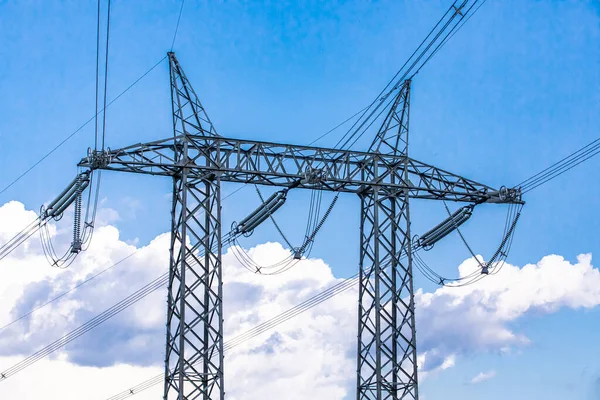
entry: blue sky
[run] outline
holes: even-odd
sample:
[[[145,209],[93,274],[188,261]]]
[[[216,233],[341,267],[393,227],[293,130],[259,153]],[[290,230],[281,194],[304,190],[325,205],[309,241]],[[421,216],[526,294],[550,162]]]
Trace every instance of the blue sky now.
[[[492,186],[514,185],[597,137],[600,119],[600,6],[597,2],[555,1],[489,1],[414,79],[411,108],[411,156]],[[291,2],[188,2],[185,6],[174,50],[217,128],[223,136],[306,144],[369,103],[414,49],[451,2],[446,1],[418,2],[304,2],[302,6]],[[0,93],[0,160],[0,189],[94,114],[95,33],[95,2],[24,2],[0,2]],[[599,331],[599,310],[563,310],[548,314],[528,314],[511,324],[531,340],[531,345],[509,355],[493,351],[473,354],[424,381],[422,390],[428,400],[448,394],[465,399],[542,398],[590,398],[595,380],[600,376],[600,351],[593,333]],[[599,159],[594,159],[528,194],[509,262],[521,266],[555,253],[574,263],[580,253],[598,254],[600,221],[597,210]],[[170,47],[180,3],[175,1],[113,2],[108,97],[112,98],[167,53]],[[122,239],[143,245],[169,229],[169,180],[105,174],[102,185],[103,207],[115,209],[121,218],[111,223],[118,228]],[[107,111],[107,144],[112,148],[171,136],[168,65],[164,62]],[[0,195],[0,205],[15,199],[34,210],[58,193],[76,174],[75,166],[94,142],[91,124],[20,181]],[[358,200],[348,196],[341,198],[312,253],[329,264],[336,276],[351,276],[357,268]],[[483,206],[463,230],[477,252],[490,256],[499,242],[506,209],[501,206]],[[454,236],[424,257],[443,273],[451,274],[469,254]],[[301,238],[308,199],[306,193],[294,193],[277,218],[292,238]],[[224,202],[225,226],[244,215],[259,203],[248,187]],[[430,203],[414,205],[413,230],[420,233],[444,217],[443,205]],[[242,242],[249,247],[278,238],[268,226]],[[480,372],[494,370],[496,377],[478,385],[464,384]],[[429,291],[436,289],[419,275],[415,285]],[[342,129],[317,144],[333,146]]]

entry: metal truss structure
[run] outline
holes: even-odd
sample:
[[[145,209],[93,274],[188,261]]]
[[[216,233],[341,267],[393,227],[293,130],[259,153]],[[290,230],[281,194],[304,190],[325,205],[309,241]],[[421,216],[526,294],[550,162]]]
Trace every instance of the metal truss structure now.
[[[220,189],[222,181],[354,193],[361,198],[359,315],[358,320],[357,400],[418,399],[415,321],[409,199],[447,200],[470,203],[520,203],[520,193],[512,190],[497,190],[408,157],[409,106],[411,82],[407,80],[400,89],[371,147],[368,152],[233,139],[219,136],[173,53],[169,53],[174,131],[174,137],[115,150],[93,152],[78,164],[82,167],[171,177],[173,181],[172,226],[165,371],[164,399],[185,399],[224,400],[223,365],[223,328]]]

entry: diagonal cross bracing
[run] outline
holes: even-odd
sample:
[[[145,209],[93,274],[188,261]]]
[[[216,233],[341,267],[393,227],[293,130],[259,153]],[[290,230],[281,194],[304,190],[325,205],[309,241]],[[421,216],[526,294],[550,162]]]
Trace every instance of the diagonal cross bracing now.
[[[360,255],[360,276],[357,355],[357,400],[418,400],[416,344],[409,203],[411,199],[445,200],[474,203],[522,203],[519,190],[496,189],[408,157],[408,142],[411,81],[407,80],[402,84],[368,152],[234,139],[219,136],[173,53],[169,53],[173,120],[173,134],[171,138],[114,150],[93,152],[79,163],[81,167],[169,177],[173,180],[172,224],[168,297],[164,399],[224,400],[223,329],[220,186],[222,182],[244,183],[354,193],[361,198]]]
[[[174,155],[181,151],[184,141],[188,141],[189,160],[184,164],[189,170],[190,179],[201,180],[205,177],[218,175],[222,182],[251,183],[273,186],[289,187],[304,179],[308,170],[319,169],[323,172],[319,187],[324,190],[359,193],[367,187],[380,187],[384,192],[393,193],[407,189],[411,198],[430,199],[442,199],[467,202],[489,201],[499,202],[497,190],[485,185],[411,158],[407,159],[407,179],[403,175],[405,156],[391,155],[354,151],[207,136],[188,135],[175,137],[175,145],[172,138],[91,155],[78,164],[83,167],[164,176],[176,176],[184,166],[182,161],[176,160]],[[375,169],[379,171],[376,181],[362,178]],[[316,185],[310,182],[300,182],[299,188],[314,189]]]
[[[357,400],[375,400],[418,399],[416,337],[414,307],[409,202],[412,189],[408,186],[391,194],[380,187],[370,187],[361,194],[360,278],[358,319],[359,327],[357,361]],[[394,101],[371,147],[377,153],[400,158],[399,176],[390,176],[390,184],[411,182],[408,176],[411,164],[408,156],[408,135],[410,99],[410,81],[405,81]],[[381,171],[378,167],[365,171],[364,180],[378,182]]]

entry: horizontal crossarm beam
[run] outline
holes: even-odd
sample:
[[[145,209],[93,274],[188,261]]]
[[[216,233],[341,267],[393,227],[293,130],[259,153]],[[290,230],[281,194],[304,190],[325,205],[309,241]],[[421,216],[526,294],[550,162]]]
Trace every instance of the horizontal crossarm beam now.
[[[520,202],[520,194],[512,192],[510,196],[500,196],[501,192],[490,187],[413,159],[408,159],[408,179],[404,178],[402,169],[404,156],[365,152],[234,139],[210,136],[189,136],[188,159],[177,161],[174,156],[183,142],[183,136],[173,138],[92,154],[82,160],[79,165],[83,167],[162,176],[177,176],[185,165],[189,170],[189,180],[199,180],[218,175],[223,182],[247,183],[285,187],[296,186],[302,188],[358,193],[376,189],[392,196],[407,188],[411,198],[432,199],[466,202],[488,202],[503,203]],[[378,176],[377,180],[365,181],[363,176]]]

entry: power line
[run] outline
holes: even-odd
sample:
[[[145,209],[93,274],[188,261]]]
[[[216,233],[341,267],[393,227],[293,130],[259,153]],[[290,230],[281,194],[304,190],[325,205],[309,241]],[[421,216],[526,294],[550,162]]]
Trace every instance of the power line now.
[[[45,221],[42,221],[40,217],[38,217],[20,231],[7,242],[0,246],[0,261],[6,257],[22,244],[30,237],[36,232],[37,232],[41,225],[41,223],[45,223]]]
[[[578,150],[573,152],[559,161],[546,168],[523,181],[516,186],[523,186],[531,182],[528,192],[551,180],[557,177],[563,173],[588,160],[600,152],[600,139],[599,137]],[[75,290],[111,269],[131,257],[141,249],[139,249],[119,261],[89,278],[74,287],[52,299],[40,306],[33,309],[2,327],[0,327],[0,331],[32,314],[34,312],[63,297],[67,294]],[[21,243],[36,232],[31,232],[31,223],[12,239],[0,248],[0,257],[4,258],[9,252],[5,254],[7,246],[12,242],[18,239]],[[223,198],[223,201],[245,188],[245,186],[241,186]],[[438,275],[438,281],[442,279],[446,281],[457,280],[453,278],[445,278]],[[421,270],[425,277],[428,277],[428,273]],[[23,233],[27,236],[23,239]],[[37,223],[38,219],[32,222]],[[557,174],[552,172],[557,170]],[[584,157],[580,158],[583,153]],[[573,160],[577,162],[569,162]],[[14,250],[15,247],[9,251]]]
[[[200,358],[205,359],[206,353],[203,354],[200,350],[196,349],[196,353],[192,357],[188,352],[188,358],[186,361],[182,361],[184,357],[183,350],[179,351],[180,347],[172,344],[170,335],[168,335],[167,350],[166,356],[167,358],[166,364],[168,373],[168,367],[170,364],[169,359],[171,355],[170,350],[174,348],[176,352],[179,352],[180,359],[179,366],[179,378],[180,382],[179,387],[174,387],[174,389],[180,392],[183,392],[183,380],[186,374],[184,362],[191,363],[196,361]],[[12,367],[1,375],[4,377],[11,375],[30,365],[35,362],[49,353],[45,353],[46,351],[50,352],[61,346],[67,339],[63,337],[59,342],[53,342],[51,345],[29,357],[18,365]],[[184,316],[181,314],[178,315],[178,310],[174,307],[172,307],[172,296],[169,299],[169,325],[171,325],[172,318],[170,317],[180,318],[179,322],[180,326],[179,331],[181,336],[179,340],[183,341],[185,333],[185,324],[186,322]],[[218,336],[218,344],[222,344],[222,336],[220,336],[222,333],[222,317],[221,313],[222,307],[222,298],[220,290],[216,297],[216,302],[212,303],[217,306],[213,309],[216,314],[219,327],[217,332]],[[180,112],[182,107],[180,101],[181,97],[185,97],[185,101],[189,103],[193,101],[186,88],[186,94],[177,93],[178,106]],[[481,196],[483,202],[487,197],[487,188],[482,185],[478,185],[482,187],[479,189],[478,196]],[[182,306],[185,306],[184,302],[184,298],[187,293],[184,291],[188,289],[186,289],[184,279],[182,279],[181,294],[181,298]],[[194,287],[198,285],[210,286],[212,284],[204,282],[199,275],[196,275],[196,279],[197,283],[190,287]],[[95,322],[84,328],[80,328],[78,332],[83,332],[82,334],[96,327]],[[212,204],[202,204],[206,213],[210,216],[212,213]],[[385,221],[381,224],[379,224],[376,216],[374,221],[372,221],[374,225],[378,227],[373,229],[385,229]],[[214,379],[222,379],[222,369],[218,368],[214,371]],[[211,316],[209,320],[206,315],[197,314],[201,319],[202,317],[205,324],[211,324],[213,320]],[[182,228],[183,234],[183,239],[181,245],[186,247],[185,238],[185,230],[188,226],[186,221]],[[396,255],[394,250],[390,249],[386,249],[392,260],[397,260]],[[179,204],[183,203],[183,210],[187,208],[185,191],[184,193],[183,200],[178,203]],[[396,328],[396,318],[394,313],[391,321],[386,321],[386,323],[389,322],[393,323],[394,329]],[[178,261],[177,264],[183,262],[181,269],[182,274],[186,264],[186,260],[184,259]],[[216,196],[220,195],[219,194],[220,183],[217,179],[216,186]],[[223,358],[222,347],[217,350],[219,351],[220,363],[222,363]],[[412,314],[415,311],[410,307],[405,311],[411,314],[414,321],[414,314]],[[383,270],[384,272],[380,274],[380,270],[375,273],[381,276],[386,279],[388,278],[385,274],[387,273]],[[382,247],[385,248],[385,243],[376,237],[375,240],[377,243],[381,243]],[[413,339],[415,334],[414,327],[414,323],[410,326],[411,330],[412,337]],[[383,350],[387,357],[393,351],[389,351],[389,347]],[[414,364],[414,371],[415,391],[416,389],[416,364]],[[380,297],[379,291],[378,293],[370,293],[373,295],[373,299],[376,299]],[[416,357],[416,351],[413,345],[412,349],[413,361]],[[296,175],[299,180],[304,178],[302,173],[298,173],[294,175]],[[191,143],[191,139],[186,135],[185,140],[186,147],[189,141]],[[185,80],[185,76],[181,70],[179,73],[181,79]],[[363,203],[361,212],[365,212],[369,208],[366,208],[364,203]],[[354,180],[348,178],[343,181],[350,184]],[[371,254],[369,254],[370,249],[366,249],[367,253],[367,258],[374,256]],[[184,173],[183,181],[184,180],[184,184],[188,184],[187,178]],[[376,184],[380,183],[374,179],[369,181],[372,184]],[[372,175],[377,176],[377,173],[372,170],[368,170]],[[398,360],[395,356],[390,362],[397,363]],[[378,359],[381,354],[381,350],[378,346],[377,353],[378,351]],[[220,215],[217,214],[216,219],[219,224],[220,222]],[[359,357],[363,356],[360,351],[360,346],[362,342],[359,342]],[[411,341],[404,337],[406,343],[410,345]],[[412,281],[409,290],[409,294],[412,294]],[[403,204],[408,204],[408,200],[407,198],[403,200]],[[185,211],[183,211],[181,218],[185,220]],[[412,279],[412,276],[406,275],[404,279]],[[176,269],[171,269],[170,272],[172,274],[176,273]],[[209,287],[205,287],[205,290],[207,290],[207,295],[212,296],[212,294],[208,294]],[[389,287],[385,289],[390,294],[389,290],[396,290]],[[407,323],[407,319],[403,319],[402,325],[406,325],[404,324]],[[410,223],[410,219],[409,216],[406,217],[408,225]],[[382,298],[388,297],[388,294],[384,292]],[[217,277],[218,282],[216,283],[220,284],[220,274]],[[207,366],[205,363],[205,376],[209,375],[206,372]],[[99,324],[105,321],[106,319],[102,320],[97,320]],[[220,232],[217,232],[217,236],[220,240]],[[373,201],[378,201],[376,194]],[[379,257],[376,250],[374,257]],[[381,338],[378,333],[377,340],[379,341]],[[364,234],[361,224],[361,234],[365,235]],[[170,57],[174,59],[174,55],[170,53]],[[221,395],[223,392],[222,387],[219,382],[221,390]],[[370,273],[366,280],[368,280],[371,278]],[[198,120],[197,114],[194,110],[194,114]],[[95,168],[95,166],[91,164],[90,168]],[[217,263],[216,267],[218,268],[221,266]],[[176,194],[178,194],[177,189],[174,189]],[[200,179],[204,179],[204,177],[200,175]],[[217,200],[216,204],[217,208],[219,206]],[[194,231],[192,227],[190,227],[190,231]],[[177,153],[175,159],[179,158]],[[367,345],[367,350],[371,345]],[[375,169],[379,168],[376,164]],[[173,214],[178,210],[174,210],[173,213]],[[120,312],[122,308],[121,309],[115,312]],[[177,130],[177,126],[175,126],[175,130]],[[271,173],[271,171],[267,171],[267,173]],[[201,196],[203,195],[201,194],[195,197]],[[172,234],[176,235],[176,231]],[[395,296],[395,292],[391,294]],[[71,340],[71,336],[70,336],[68,340]],[[179,150],[175,149],[176,153]],[[428,177],[433,177],[433,174]],[[176,216],[173,216],[175,221]],[[111,315],[106,318],[109,318],[113,315]],[[187,153],[187,146],[185,150]],[[203,267],[208,268],[206,265]],[[194,273],[193,269],[191,273]],[[315,218],[315,223],[317,220]],[[383,256],[386,258],[388,256]],[[363,321],[361,320],[359,324]],[[361,330],[359,328],[359,333]],[[361,364],[359,360],[359,365]],[[187,103],[183,103],[184,105]],[[212,132],[212,125],[211,130]],[[410,248],[409,253],[410,255]],[[360,375],[360,369],[359,372]],[[212,376],[212,370],[211,373]]]
[[[140,249],[137,250],[116,262],[107,268],[94,275],[70,289],[62,293],[40,306],[34,308],[18,317],[2,327],[0,327],[0,331],[17,322],[25,318],[33,313],[72,292],[101,275],[105,272],[117,266],[137,253]],[[38,227],[34,231],[30,224],[12,239],[0,247],[0,259],[4,258],[26,240],[34,234]],[[237,193],[247,186],[240,186],[234,191],[223,197],[222,201],[224,201]],[[356,114],[336,126],[317,139],[318,140],[331,132],[358,114]],[[27,236],[23,238],[23,232],[28,229]],[[157,66],[162,60],[151,68],[146,74]],[[108,104],[109,105],[113,103],[120,95]],[[39,218],[32,222],[38,223],[39,219]],[[135,84],[134,82],[127,90]],[[7,246],[11,245],[10,250]],[[137,79],[139,81],[143,76]],[[20,243],[17,244],[17,238]]]
[[[177,21],[176,26],[173,37],[171,45],[171,53],[173,50],[177,35],[183,10],[185,2],[185,0],[182,0]]]
[[[406,61],[379,94],[367,108],[360,117],[340,139],[337,143],[335,147],[341,146],[341,148],[351,147],[365,134],[372,122],[366,128],[365,126],[373,117],[392,93],[402,86],[402,82],[406,79],[411,80],[429,60],[446,44],[450,37],[460,29],[468,19],[463,21],[463,20],[480,0],[475,0],[465,11],[463,9],[469,0],[463,0],[457,7],[458,1],[455,1],[448,9]],[[428,57],[419,65],[421,60],[444,33],[449,26],[454,23],[457,18],[459,19],[446,34],[442,40]],[[408,76],[415,68],[416,70],[412,75]],[[372,110],[367,115],[368,109]],[[392,84],[394,84],[389,91],[388,90]],[[441,27],[439,26],[446,21]],[[475,12],[480,8],[478,7]]]
[[[578,165],[590,159],[599,153],[600,153],[600,137],[591,142],[558,161],[550,166],[518,184],[517,187],[521,187],[524,194],[554,179]]]
[[[226,351],[262,334],[263,333],[278,326],[300,314],[353,287],[360,280],[360,271],[352,276],[339,282],[325,290],[310,297],[302,302],[243,333],[234,337],[224,344],[224,350]],[[163,382],[164,374],[159,374],[106,400],[120,400],[134,395],[155,385]],[[412,245],[414,253],[419,248],[415,245]],[[402,259],[406,258],[406,253],[400,258]],[[389,266],[388,262],[381,267]],[[369,270],[364,272],[368,274]]]
[[[99,92],[99,74],[100,52],[100,35],[101,13],[101,0],[97,0],[97,30],[96,53],[96,63],[95,86],[95,113],[94,120],[95,124],[94,129],[94,150],[97,150],[98,146],[98,125],[97,118],[99,111],[99,98],[98,100]]]
[[[98,130],[97,117],[100,112],[105,113],[105,110],[123,95],[126,93],[168,57],[166,56],[163,57],[145,72],[124,90],[117,95],[114,99],[106,104],[106,92],[104,98],[104,106],[102,110],[98,110],[98,100],[99,84],[98,80],[99,72],[99,59],[100,37],[100,4],[101,0],[98,0],[98,13],[97,17],[98,21],[97,36],[96,71],[96,111],[94,115],[74,131],[66,137],[47,153],[7,185],[0,191],[0,195],[19,181],[52,154],[61,147],[69,140],[78,133],[92,121],[96,121],[95,134],[95,149],[97,149]],[[178,18],[171,46],[172,51],[176,39],[185,2],[185,0],[182,0]],[[108,25],[107,34],[106,63],[108,63],[108,53],[109,23]],[[110,0],[108,2],[108,18],[110,22]],[[105,91],[106,89],[107,70],[105,76]],[[103,137],[104,140],[104,132]]]
[[[596,144],[600,144],[600,138],[598,138],[579,149],[571,153],[560,160],[554,163],[548,167],[517,184],[516,186],[525,186],[529,182],[538,177],[544,173],[566,161],[578,153]]]
[[[314,296],[266,321],[224,343],[224,351],[229,351],[233,348],[274,328],[286,322],[300,314],[350,289],[358,282],[359,275],[358,273],[334,285],[322,292]],[[120,400],[137,394],[144,390],[163,382],[164,374],[159,374],[106,400]]]
[[[338,141],[334,147],[342,149],[348,148],[352,148],[356,143],[364,134],[380,117],[394,101],[394,98],[390,98],[391,94],[398,88],[400,84],[417,65],[417,69],[408,79],[412,79],[420,70],[447,42],[470,18],[485,2],[485,0],[476,8],[473,14],[470,14],[471,9],[477,4],[479,0],[475,0],[466,10],[462,10],[469,0],[464,0],[457,8],[458,1],[454,2],[427,35],[402,66],[376,97],[370,104],[309,144],[312,144],[324,137],[359,114],[362,114],[359,118],[342,137]],[[429,56],[418,66],[421,60],[452,23],[457,16],[460,16],[459,22],[453,26]],[[428,43],[428,40],[450,13],[451,15],[444,25]],[[384,94],[387,90],[396,80],[403,70],[404,72],[402,76],[391,90]],[[373,107],[373,108],[368,116],[363,119],[367,111]],[[419,53],[419,51],[427,41],[428,45]],[[413,60],[412,64],[405,70],[405,68],[411,61]],[[381,109],[375,118],[373,118],[378,109]],[[357,128],[352,133],[352,129],[359,124]],[[466,15],[470,17],[463,21]],[[272,218],[273,222],[277,226],[276,221]],[[385,107],[380,106],[386,102]],[[414,60],[412,59],[419,54]]]
[[[316,139],[309,143],[310,146],[327,136],[331,133],[351,120],[366,110],[366,109],[371,106],[367,106],[362,109],[358,111],[351,116],[320,136],[316,138]]]
[[[167,284],[169,279],[169,273],[167,272],[156,278],[125,298],[73,330],[52,342],[4,371],[0,375],[0,382],[25,369],[59,349],[99,326],[110,319],[153,292]],[[334,296],[339,292],[339,288],[345,280],[324,291],[313,296],[306,301],[295,306],[291,309],[285,312],[285,318],[281,315],[273,318],[283,318],[283,320],[275,325],[283,322],[325,300]],[[233,231],[223,236],[223,242],[226,243],[234,236]],[[358,279],[359,274],[356,274],[347,280]],[[189,266],[196,264],[196,258],[193,259]],[[233,341],[243,341],[240,337],[236,337]],[[265,323],[272,324],[274,319],[271,319]],[[260,333],[264,332],[264,328],[265,324],[260,330]],[[413,251],[417,249],[415,244]],[[401,258],[405,258],[404,254]],[[192,258],[192,255],[187,256]]]
[[[70,293],[108,271],[119,265],[130,258],[137,254],[141,249],[141,248],[132,253],[106,268],[93,275],[81,282],[74,286],[70,289],[47,301],[43,304],[34,308],[12,321],[1,327],[0,328],[0,332],[6,328],[23,319],[29,316],[35,312]]]
[[[52,154],[61,147],[69,140],[78,133],[91,122],[94,121],[98,114],[95,114],[74,131],[66,137],[47,153],[12,181],[0,191],[0,195],[2,194],[19,181]],[[130,90],[151,72],[163,61],[168,57],[164,56],[125,89],[121,92],[113,99],[107,103],[106,108],[110,107],[111,105]],[[104,109],[99,111],[101,112],[105,110]]]
[[[43,304],[34,308],[18,317],[0,328],[0,332],[6,328],[23,319],[59,299],[72,292],[108,271],[121,264],[142,250],[142,248],[138,248],[133,252],[113,264],[74,286],[66,291],[47,301]],[[35,226],[36,229],[32,232],[31,230],[33,225],[39,223],[39,218],[37,218],[8,242],[0,247],[0,260],[4,258],[19,245],[25,242],[26,239],[33,235],[40,226]],[[223,198],[222,201],[224,201],[237,193],[246,186],[241,186]],[[19,241],[17,245],[11,243]],[[8,246],[12,246],[9,250]]]
[[[475,10],[471,14],[470,10],[477,4],[477,1],[470,6],[464,14],[468,16],[458,24],[454,26],[442,41],[442,42],[426,59],[423,63],[409,79],[411,79],[419,73],[423,66],[433,58],[446,43],[453,38],[453,37],[479,10],[485,3],[488,0],[482,0]]]
[[[4,380],[30,366],[79,337],[95,328],[155,290],[163,286],[167,280],[160,278],[156,279],[138,290],[124,300],[114,305],[104,312],[91,319],[79,327],[32,354],[16,364],[7,369],[0,374],[1,380]]]
[[[101,149],[104,150],[105,146],[106,124],[107,93],[108,78],[109,56],[110,29],[111,13],[111,0],[108,0],[107,23],[106,39],[105,54],[104,82],[103,110],[102,133]]]
[[[435,53],[435,51],[438,51],[436,50],[434,50],[434,55]],[[103,108],[106,109],[106,106]],[[355,139],[355,141],[353,143],[357,141]],[[544,182],[540,183],[541,184]],[[93,329],[92,327],[91,329]],[[33,362],[35,362],[34,360]],[[451,32],[452,32],[452,31],[451,30]],[[442,43],[443,45],[443,42]],[[417,70],[417,72],[418,72],[418,71]],[[364,132],[363,131],[363,133],[364,133]],[[361,134],[362,136],[362,133]],[[359,137],[360,137],[360,136],[359,135]],[[582,161],[581,160],[581,162],[582,162]],[[563,172],[564,172],[564,171],[563,170]],[[561,171],[561,173],[562,173],[562,172]],[[511,238],[511,240],[512,240],[512,239]],[[137,301],[137,300],[136,299],[136,301]]]
[[[0,195],[14,185],[35,168],[48,157],[65,144],[69,140],[78,133],[92,121],[96,120],[95,135],[95,149],[97,149],[97,140],[98,136],[97,127],[97,117],[101,112],[105,114],[105,110],[123,95],[126,93],[168,57],[164,56],[111,101],[107,103],[106,95],[107,65],[105,72],[105,87],[104,106],[102,110],[98,110],[98,100],[99,84],[98,80],[99,68],[100,27],[100,0],[98,0],[98,17],[97,44],[96,77],[96,113],[73,132],[66,137],[47,153],[12,181],[0,191]],[[178,18],[171,46],[172,51],[176,39],[184,6],[185,0],[182,0]],[[109,28],[110,23],[107,24],[107,30],[106,65],[108,62],[108,50]],[[108,19],[110,22],[110,0],[108,2]],[[103,136],[102,145],[104,142],[105,133],[103,131]]]

